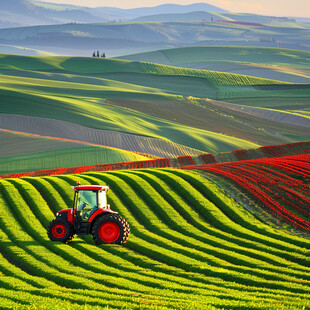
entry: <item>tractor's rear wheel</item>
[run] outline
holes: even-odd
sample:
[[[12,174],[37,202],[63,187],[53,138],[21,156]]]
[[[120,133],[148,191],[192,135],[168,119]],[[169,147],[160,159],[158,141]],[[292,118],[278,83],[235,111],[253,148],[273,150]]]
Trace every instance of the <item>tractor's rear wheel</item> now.
[[[129,236],[130,232],[130,228],[128,222],[118,214],[109,214],[99,218],[94,224],[92,230],[92,235],[94,240],[97,245],[102,244],[124,244],[127,240]]]
[[[51,241],[59,241],[64,243],[68,243],[72,241],[73,235],[73,229],[70,223],[67,221],[63,219],[58,219],[56,218],[50,222],[47,232],[48,236],[49,237]]]

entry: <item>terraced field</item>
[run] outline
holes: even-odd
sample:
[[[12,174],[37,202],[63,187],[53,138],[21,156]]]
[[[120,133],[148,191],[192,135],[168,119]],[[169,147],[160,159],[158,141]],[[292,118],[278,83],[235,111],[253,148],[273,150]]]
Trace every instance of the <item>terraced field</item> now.
[[[105,308],[110,309],[171,309],[175,308],[192,309],[303,309],[310,306],[309,239],[296,237],[285,232],[273,229],[257,220],[254,216],[226,195],[213,183],[194,172],[168,169],[155,170],[139,170],[37,178],[9,179],[0,181],[0,201],[2,208],[0,215],[0,275],[0,308],[29,308],[60,309],[68,308],[87,309]],[[131,226],[131,236],[124,246],[95,246],[90,238],[75,238],[70,245],[54,243],[48,240],[45,229],[56,211],[72,205],[72,191],[70,187],[78,180],[83,184],[108,184],[111,189],[108,194],[109,204],[127,219]]]

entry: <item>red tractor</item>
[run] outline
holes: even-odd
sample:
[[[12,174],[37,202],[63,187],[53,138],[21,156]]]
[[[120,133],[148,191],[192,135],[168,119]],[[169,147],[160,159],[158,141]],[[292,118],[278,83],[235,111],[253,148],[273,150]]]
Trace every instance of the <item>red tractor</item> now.
[[[70,209],[61,210],[56,213],[56,218],[50,222],[47,232],[49,238],[53,241],[59,241],[65,243],[70,242],[75,234],[82,235],[92,234],[94,240],[96,244],[122,244],[126,242],[130,233],[129,223],[116,212],[111,210],[109,205],[107,203],[106,194],[109,189],[109,186],[95,185],[85,185],[81,186],[78,182],[78,186],[74,186],[71,188],[75,191],[73,207]]]

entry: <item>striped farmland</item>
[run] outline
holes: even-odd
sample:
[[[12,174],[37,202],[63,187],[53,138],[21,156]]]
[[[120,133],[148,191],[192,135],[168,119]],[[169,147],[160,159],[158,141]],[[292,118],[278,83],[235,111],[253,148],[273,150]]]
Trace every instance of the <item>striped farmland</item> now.
[[[185,169],[200,169],[219,176],[222,178],[227,179],[241,189],[250,195],[252,199],[275,215],[284,220],[303,230],[310,231],[310,187],[309,183],[310,167],[310,154],[297,155],[242,161],[230,163],[225,163],[209,165],[195,165],[183,167]]]
[[[216,185],[194,172],[173,169],[141,170],[85,173],[80,175],[67,175],[36,178],[5,179],[0,181],[0,200],[2,208],[0,215],[0,256],[1,308],[32,309],[182,309],[252,309],[300,309],[310,306],[310,284],[309,251],[310,241],[275,230],[263,224],[220,190]],[[56,211],[72,205],[72,191],[70,187],[79,180],[83,184],[108,184],[111,189],[108,195],[110,205],[130,222],[132,234],[124,246],[95,246],[90,237],[75,238],[70,245],[50,242],[46,234],[46,227]]]
[[[30,176],[34,177],[39,176],[46,176],[62,174],[73,174],[94,171],[103,171],[129,169],[157,168],[172,167],[181,167],[193,165],[209,164],[225,162],[233,162],[242,160],[246,160],[262,158],[277,157],[301,154],[306,154],[310,152],[310,142],[304,141],[306,142],[301,142],[278,145],[272,145],[261,147],[257,149],[249,149],[235,150],[232,152],[228,152],[218,153],[214,155],[212,154],[201,154],[197,156],[179,156],[176,158],[161,158],[150,160],[145,160],[107,164],[101,164],[84,166],[47,169],[26,172],[22,172],[0,175],[0,178],[17,178],[26,176]]]

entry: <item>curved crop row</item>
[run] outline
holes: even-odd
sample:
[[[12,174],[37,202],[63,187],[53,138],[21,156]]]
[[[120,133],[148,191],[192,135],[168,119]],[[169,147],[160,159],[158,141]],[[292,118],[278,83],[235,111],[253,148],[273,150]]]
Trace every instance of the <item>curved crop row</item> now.
[[[310,295],[309,240],[288,235],[278,236],[278,232],[261,223],[239,205],[228,197],[214,184],[193,172],[169,169],[141,170],[85,173],[80,175],[68,175],[33,178],[8,179],[0,181],[0,201],[2,208],[0,215],[0,268],[1,298],[0,307],[44,307],[50,309],[95,307],[116,309],[127,308],[161,309],[182,308],[208,309],[217,308],[269,308],[273,304],[275,309],[296,308],[310,305]],[[90,237],[75,237],[70,245],[52,242],[47,238],[46,227],[57,210],[72,207],[72,187],[78,180],[83,184],[109,184],[108,200],[112,208],[124,216],[130,224],[132,233],[124,246],[95,246]]]
[[[240,149],[230,152],[218,153],[214,155],[212,154],[201,154],[197,156],[179,156],[176,158],[160,158],[152,160],[145,160],[107,164],[101,164],[84,166],[60,168],[38,170],[30,172],[16,173],[4,175],[0,175],[0,178],[17,178],[31,176],[46,176],[64,174],[74,174],[95,171],[104,171],[115,170],[132,169],[155,168],[174,167],[178,167],[194,165],[208,164],[224,162],[229,162],[254,159],[255,158],[276,157],[300,154],[307,154],[310,150],[310,143],[305,141],[306,142],[291,143],[279,145],[272,145],[261,147],[257,149]]]
[[[310,171],[310,154],[304,154],[285,157],[279,157],[238,162],[213,165],[197,166],[191,166],[186,168],[191,169],[203,169],[234,181],[240,187],[250,193],[254,200],[273,211],[275,214],[288,221],[299,228],[310,231],[310,186],[308,182]]]

